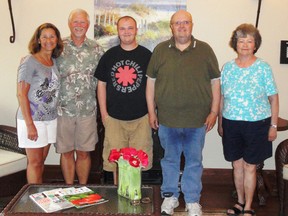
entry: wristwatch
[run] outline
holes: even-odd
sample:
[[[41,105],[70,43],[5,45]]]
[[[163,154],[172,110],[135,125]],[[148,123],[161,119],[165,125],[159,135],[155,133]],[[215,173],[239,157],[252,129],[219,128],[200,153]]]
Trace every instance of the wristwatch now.
[[[277,129],[277,125],[275,124],[274,124],[269,125],[273,128]]]

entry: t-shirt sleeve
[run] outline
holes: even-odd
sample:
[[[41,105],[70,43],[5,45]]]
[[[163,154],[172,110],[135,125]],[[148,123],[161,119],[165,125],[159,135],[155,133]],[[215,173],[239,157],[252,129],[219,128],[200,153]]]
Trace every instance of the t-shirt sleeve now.
[[[273,74],[272,69],[269,64],[265,64],[264,69],[264,81],[266,88],[266,92],[267,96],[270,96],[278,93],[278,91],[275,80]]]
[[[34,71],[33,63],[31,61],[31,56],[27,56],[22,59],[18,69],[18,82],[25,81],[27,83],[31,84],[32,82],[33,75]]]
[[[220,78],[218,77],[220,77],[220,73],[218,61],[216,56],[214,52],[210,46],[209,49],[209,69],[210,79]]]
[[[105,82],[107,82],[107,78],[106,73],[107,73],[106,69],[107,71],[105,64],[106,66],[105,61],[106,55],[104,54],[101,59],[100,59],[94,74],[94,78],[95,77],[99,80]]]
[[[224,89],[223,81],[224,79],[225,71],[227,63],[225,63],[222,68],[221,71],[220,81],[221,95],[223,95]]]
[[[156,66],[159,59],[158,53],[157,51],[157,47],[156,47],[153,52],[152,54],[147,68],[146,75],[151,78],[156,78],[157,76],[157,66]]]

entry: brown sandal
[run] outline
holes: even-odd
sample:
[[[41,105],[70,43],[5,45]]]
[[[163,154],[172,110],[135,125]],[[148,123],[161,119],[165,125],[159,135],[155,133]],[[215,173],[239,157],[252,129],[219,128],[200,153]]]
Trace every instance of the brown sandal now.
[[[243,214],[244,210],[245,204],[240,204],[242,203],[237,202],[233,207],[227,210],[226,214],[229,216],[239,216],[237,215]],[[236,207],[235,205],[240,205],[238,206],[242,207],[242,210]],[[230,213],[228,212],[229,210],[232,211],[234,211],[234,213]]]

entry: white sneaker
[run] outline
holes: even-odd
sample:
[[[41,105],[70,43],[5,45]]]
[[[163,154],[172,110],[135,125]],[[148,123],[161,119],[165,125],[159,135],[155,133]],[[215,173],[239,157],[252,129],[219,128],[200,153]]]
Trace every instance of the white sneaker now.
[[[188,209],[188,216],[202,216],[202,206],[198,203],[186,203],[186,212]]]
[[[180,205],[179,204],[178,198],[174,197],[165,197],[163,202],[161,206],[161,214],[164,215],[173,215],[174,213],[174,208],[176,208]]]

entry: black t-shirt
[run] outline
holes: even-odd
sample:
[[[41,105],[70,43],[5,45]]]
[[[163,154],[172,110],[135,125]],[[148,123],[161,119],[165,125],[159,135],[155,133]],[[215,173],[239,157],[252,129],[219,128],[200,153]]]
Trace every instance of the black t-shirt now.
[[[106,82],[107,108],[108,114],[112,117],[121,120],[133,120],[142,117],[148,113],[145,95],[146,83],[147,78],[146,75],[146,70],[152,53],[146,48],[140,45],[137,46],[134,50],[128,51],[122,49],[120,45],[108,50],[101,58],[98,65],[94,76],[101,81]]]

